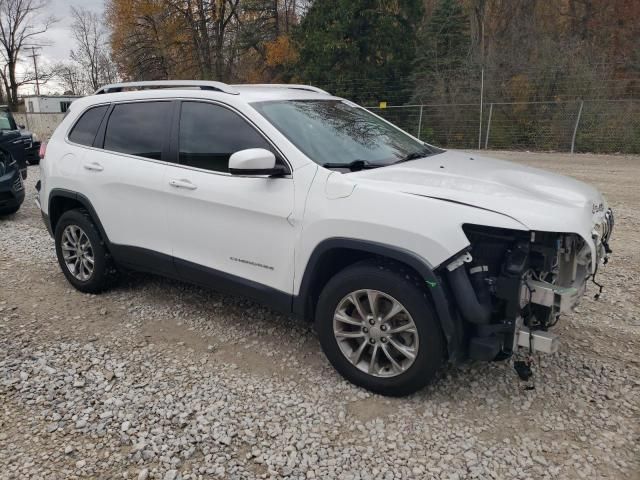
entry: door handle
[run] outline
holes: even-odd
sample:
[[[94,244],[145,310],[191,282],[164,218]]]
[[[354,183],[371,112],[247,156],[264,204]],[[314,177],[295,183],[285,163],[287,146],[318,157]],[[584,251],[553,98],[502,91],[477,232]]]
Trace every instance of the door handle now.
[[[95,171],[99,172],[104,170],[104,169],[99,163],[95,162],[90,162],[92,163],[86,163],[83,165],[86,170]]]
[[[172,179],[169,181],[169,185],[176,188],[180,188],[184,189],[193,190],[197,189],[197,186],[192,183],[188,180],[184,179]]]

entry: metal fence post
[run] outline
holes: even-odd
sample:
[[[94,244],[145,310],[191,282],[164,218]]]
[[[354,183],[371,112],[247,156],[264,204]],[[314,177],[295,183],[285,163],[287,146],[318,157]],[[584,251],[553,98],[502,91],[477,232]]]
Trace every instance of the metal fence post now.
[[[489,114],[488,118],[487,127],[485,138],[485,143],[484,147],[485,151],[487,149],[489,136],[491,126],[493,103],[491,103],[490,106]]]
[[[423,112],[423,106],[425,106],[421,104],[420,107],[419,117],[418,128],[417,137],[420,141],[421,131],[422,122]]]
[[[478,141],[478,150],[482,149],[481,148],[482,126],[483,103],[484,80],[484,65],[481,71],[481,78],[480,101],[480,109],[479,120]]]
[[[573,154],[574,152],[575,142],[577,131],[581,117],[584,102],[585,101],[581,100],[579,109],[573,132],[571,146],[571,153]]]

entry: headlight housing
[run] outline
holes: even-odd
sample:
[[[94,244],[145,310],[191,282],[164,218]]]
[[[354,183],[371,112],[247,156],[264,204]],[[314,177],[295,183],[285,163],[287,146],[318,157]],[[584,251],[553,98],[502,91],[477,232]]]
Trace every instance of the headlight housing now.
[[[609,239],[611,235],[613,228],[614,223],[612,210],[608,209],[601,221],[597,223],[593,226],[592,233],[594,237],[597,237],[597,241],[606,243]]]

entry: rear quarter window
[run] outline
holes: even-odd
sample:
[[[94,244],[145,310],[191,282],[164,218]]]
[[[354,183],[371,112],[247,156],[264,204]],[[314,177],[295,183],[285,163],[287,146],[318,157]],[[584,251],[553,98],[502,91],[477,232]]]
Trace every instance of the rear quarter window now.
[[[72,129],[69,135],[69,139],[70,141],[81,145],[92,146],[103,118],[108,109],[108,105],[103,105],[91,108],[82,114]]]

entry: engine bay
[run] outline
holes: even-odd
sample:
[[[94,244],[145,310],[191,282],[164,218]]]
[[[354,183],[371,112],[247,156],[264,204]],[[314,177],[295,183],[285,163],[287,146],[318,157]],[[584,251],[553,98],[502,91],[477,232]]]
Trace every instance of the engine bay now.
[[[467,224],[462,227],[471,246],[446,266],[446,278],[462,321],[468,357],[479,360],[508,359],[519,346],[538,352],[551,353],[557,351],[558,341],[549,329],[557,323],[561,314],[572,311],[585,293],[589,279],[601,290],[602,286],[596,281],[597,265],[606,262],[611,251],[607,243],[613,227],[613,217],[610,211],[606,214],[606,225],[599,229],[594,229],[594,237],[599,249],[598,258],[594,259],[586,242],[577,234],[519,231]],[[596,268],[592,274],[592,261],[596,261]]]

